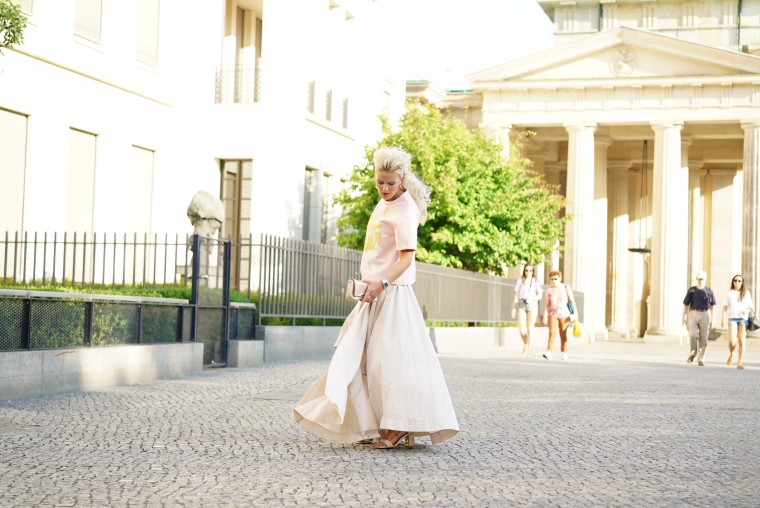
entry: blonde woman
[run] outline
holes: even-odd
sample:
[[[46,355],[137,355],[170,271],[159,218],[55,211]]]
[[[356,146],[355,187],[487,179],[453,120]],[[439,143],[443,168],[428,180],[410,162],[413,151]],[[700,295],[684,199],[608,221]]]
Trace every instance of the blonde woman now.
[[[754,307],[751,294],[745,285],[744,280],[742,275],[735,275],[732,279],[731,284],[722,313],[721,326],[726,328],[726,319],[728,316],[729,334],[729,355],[727,361],[727,365],[731,366],[733,357],[734,350],[737,349],[737,369],[744,369],[742,362],[744,350],[745,338],[749,317],[749,313]]]
[[[538,302],[541,298],[543,293],[540,282],[535,276],[535,270],[534,266],[530,264],[526,264],[523,269],[522,277],[517,281],[515,288],[515,294],[511,314],[513,319],[517,316],[519,330],[521,338],[524,344],[522,352],[522,356],[526,358],[530,355],[531,347],[531,341],[535,323],[538,312]]]
[[[380,199],[368,222],[361,268],[362,280],[369,285],[367,291],[347,318],[340,332],[328,372],[312,385],[293,411],[292,418],[314,434],[334,443],[374,444],[375,449],[395,448],[417,436],[430,436],[433,445],[448,439],[458,433],[458,423],[442,371],[412,286],[415,281],[415,253],[417,246],[417,226],[424,220],[429,199],[429,190],[410,169],[411,155],[398,148],[380,148],[374,153],[375,183]]]

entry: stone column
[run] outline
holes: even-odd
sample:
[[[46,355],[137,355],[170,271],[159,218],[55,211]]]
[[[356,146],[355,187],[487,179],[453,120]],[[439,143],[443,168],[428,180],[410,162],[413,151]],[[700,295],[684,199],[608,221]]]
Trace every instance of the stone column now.
[[[567,214],[572,216],[566,227],[564,261],[564,280],[574,289],[584,293],[584,313],[588,307],[585,303],[585,296],[593,286],[593,256],[587,254],[588,243],[593,234],[594,158],[594,124],[564,126],[569,134],[567,178]],[[580,317],[585,320],[585,314]]]
[[[594,340],[608,340],[609,336],[606,326],[606,318],[608,227],[607,164],[607,151],[611,141],[607,136],[595,138],[594,169],[594,190],[592,234],[593,241],[591,274],[593,279],[586,299],[584,322],[594,334]]]
[[[512,125],[510,124],[504,124],[502,125],[482,125],[481,127],[485,132],[486,137],[495,141],[502,145],[502,155],[509,160],[511,147],[510,136]]]
[[[533,169],[538,175],[543,175],[546,181],[545,161],[545,157],[531,153],[528,158],[533,161]],[[540,281],[548,281],[547,270],[546,271],[547,266],[545,261],[542,261],[534,265],[534,276]]]
[[[760,300],[760,290],[757,285],[760,281],[760,247],[758,243],[760,239],[760,120],[741,124],[744,131],[743,182],[743,213],[742,256],[742,272],[745,282],[756,300]],[[759,330],[751,335],[760,335]]]
[[[688,231],[688,170],[682,156],[681,129],[683,124],[677,123],[652,125],[655,134],[653,174],[653,226],[650,283],[650,302],[648,326],[644,341],[685,342],[686,331],[682,324],[682,302],[687,286],[686,263],[688,251],[687,245]]]
[[[704,268],[704,231],[705,227],[704,220],[704,199],[702,186],[703,178],[706,172],[701,169],[703,165],[702,161],[689,161],[689,207],[691,211],[691,221],[689,231],[689,264],[687,274],[689,282],[693,280],[696,272]]]
[[[629,173],[631,166],[631,161],[608,163],[611,193],[609,210],[612,222],[612,247],[611,254],[612,258],[610,279],[611,293],[611,317],[609,331],[610,337],[623,338],[629,338],[630,334],[629,317],[629,279],[628,275],[629,247]]]
[[[562,163],[552,162],[554,163],[545,162],[544,166],[546,182],[550,185],[555,186],[559,189],[561,186],[561,182],[560,173],[563,168]],[[549,256],[548,265],[546,271],[547,275],[549,271],[560,269],[560,255],[558,242],[556,243],[554,248]],[[544,283],[548,283],[548,278],[543,278]]]

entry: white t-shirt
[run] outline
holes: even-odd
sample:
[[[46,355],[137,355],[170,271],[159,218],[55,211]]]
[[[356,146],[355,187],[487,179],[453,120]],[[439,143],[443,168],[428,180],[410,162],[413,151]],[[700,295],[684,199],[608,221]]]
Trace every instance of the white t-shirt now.
[[[389,271],[399,258],[399,250],[417,250],[417,229],[420,217],[419,209],[413,199],[408,192],[404,192],[401,196],[390,202],[380,199],[368,222],[361,264],[361,274],[363,280],[380,280],[386,278]],[[416,278],[415,262],[413,257],[411,266],[397,279],[393,283],[399,285],[410,285],[414,283]]]
[[[524,282],[521,276],[517,281],[515,289],[519,300],[527,300],[530,302],[537,302],[541,297],[543,292],[541,285],[535,277],[532,277]]]
[[[736,290],[729,290],[726,299],[726,304],[728,311],[728,318],[748,318],[748,314],[750,309],[754,308],[754,306],[750,292],[746,289],[744,299],[740,300],[740,293]]]

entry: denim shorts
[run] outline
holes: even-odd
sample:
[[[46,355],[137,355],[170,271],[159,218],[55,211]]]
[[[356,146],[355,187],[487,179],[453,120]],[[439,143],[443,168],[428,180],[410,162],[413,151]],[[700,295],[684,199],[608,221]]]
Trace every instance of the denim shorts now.
[[[519,299],[517,305],[517,309],[526,312],[530,312],[537,315],[538,307],[537,302],[530,302],[525,299]]]
[[[729,318],[729,324],[734,324],[739,327],[745,327],[745,329],[748,325],[749,320],[745,318]]]

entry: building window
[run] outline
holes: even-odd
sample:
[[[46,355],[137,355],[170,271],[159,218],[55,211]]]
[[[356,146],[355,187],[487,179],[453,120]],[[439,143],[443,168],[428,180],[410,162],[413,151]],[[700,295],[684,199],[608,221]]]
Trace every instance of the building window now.
[[[316,96],[315,98],[316,85],[314,80],[310,80],[308,84],[307,95],[307,109],[308,113],[313,114],[315,111],[315,104]]]
[[[251,222],[251,194],[252,160],[222,160],[220,166],[221,174],[220,197],[224,207],[225,219],[221,232],[222,238],[232,240],[233,246],[231,254],[231,280],[238,281],[239,287],[246,287],[250,282],[251,260],[251,250],[243,248],[241,239],[249,239],[251,234],[250,226]]]
[[[305,173],[303,211],[303,223],[302,240],[318,243],[326,243],[333,228],[331,224],[332,220],[330,215],[331,209],[329,205],[329,184],[331,175],[308,166]]]
[[[330,212],[336,210],[330,206],[330,180],[332,175],[324,171],[322,180],[321,199],[322,210],[321,217],[321,224],[320,235],[321,243],[326,244],[331,237],[335,234],[335,227],[336,215]]]
[[[130,201],[129,206],[130,232],[139,234],[150,233],[152,229],[153,180],[155,152],[151,150],[132,145],[132,161],[130,179]]]
[[[82,38],[96,43],[100,43],[101,36],[102,10],[102,0],[75,0],[75,21],[74,34]]]
[[[222,227],[222,237],[236,239],[250,235],[250,224],[252,164],[252,160],[221,160],[221,179],[220,194],[225,212],[225,221]]]
[[[344,98],[342,102],[342,127],[345,129],[349,128],[348,127],[348,98]]]
[[[225,16],[225,27],[222,57],[222,62],[217,70],[216,85],[216,103],[251,103],[260,101],[261,77],[260,63],[262,52],[263,28],[263,22],[256,12],[238,7],[235,4],[233,9],[228,9]]]
[[[304,188],[303,209],[302,232],[302,239],[306,241],[311,241],[311,232],[316,229],[313,224],[315,216],[313,205],[316,201],[316,192],[317,188],[316,179],[316,170],[307,166],[305,174]]]
[[[70,135],[69,169],[67,187],[67,231],[80,233],[92,231],[93,226],[96,160],[96,147],[97,135],[71,128]]]
[[[159,10],[160,0],[140,0],[139,5],[137,33],[137,52],[136,57],[138,61],[151,66],[157,66],[158,60],[159,20]]]
[[[328,122],[332,120],[332,97],[333,93],[331,89],[326,91],[325,114],[325,118]]]
[[[19,232],[23,230],[26,156],[27,126],[27,116],[9,111],[0,109],[0,181],[2,181],[2,199],[0,199],[0,232]]]

